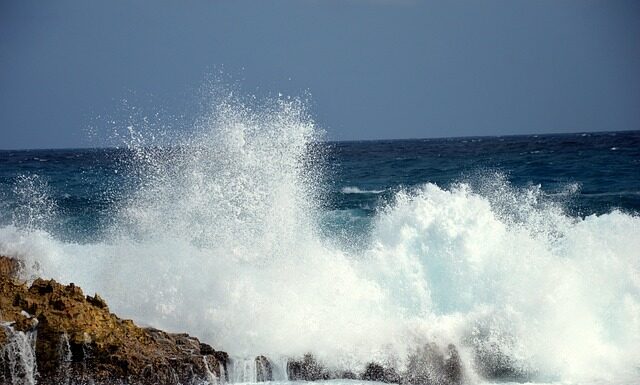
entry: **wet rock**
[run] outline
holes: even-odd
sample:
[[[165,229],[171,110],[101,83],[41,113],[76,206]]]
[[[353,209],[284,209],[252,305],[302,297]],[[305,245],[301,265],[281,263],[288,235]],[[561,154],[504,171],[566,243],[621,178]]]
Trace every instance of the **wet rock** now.
[[[200,343],[200,353],[204,355],[214,355],[216,352],[211,346],[205,343]]]
[[[318,362],[312,354],[309,353],[304,355],[301,360],[290,360],[287,365],[287,371],[289,380],[296,381],[309,381],[326,380],[332,378],[329,371],[324,366]]]
[[[534,371],[527,367],[522,363],[517,362],[510,356],[504,353],[499,345],[492,343],[482,343],[475,346],[474,364],[476,372],[485,378],[503,381],[526,382],[530,380],[534,377]]]
[[[11,325],[4,323],[0,325],[0,332],[3,336],[3,344],[0,350],[0,384],[35,384],[36,378],[36,366],[34,349],[35,339],[35,331],[24,332],[15,330]]]
[[[85,296],[80,288],[73,284],[63,285],[51,280],[36,279],[30,286],[14,277],[20,265],[8,257],[0,257],[0,319],[15,333],[25,332],[37,335],[34,348],[38,374],[38,384],[44,385],[85,383],[104,384],[126,383],[130,385],[171,384],[184,384],[210,380],[212,375],[219,377],[228,359],[228,355],[213,348],[186,334],[173,334],[151,328],[140,328],[130,320],[124,320],[109,312],[106,302],[97,295]],[[4,331],[0,336],[0,348],[7,346],[7,335]]]
[[[264,382],[273,380],[273,372],[271,364],[266,357],[261,355],[255,358],[256,368],[256,378],[257,382]]]
[[[22,267],[20,262],[18,260],[11,258],[0,256],[0,276],[4,276],[15,277]]]
[[[454,345],[450,344],[444,352],[434,343],[429,343],[418,349],[409,356],[406,371],[402,379],[402,384],[419,385],[460,385],[463,381],[463,370],[459,355]]]
[[[366,367],[360,378],[363,380],[380,382],[389,383],[401,383],[401,378],[394,368],[387,368],[377,363],[371,362]]]
[[[361,376],[362,380],[371,381],[384,382],[384,369],[381,365],[374,363],[369,363],[366,367],[364,372]]]
[[[449,344],[447,348],[446,358],[445,360],[444,371],[446,378],[448,378],[451,384],[461,384],[464,380],[464,376],[462,363],[461,359],[457,350],[453,344]]]
[[[503,382],[528,382],[537,377],[537,370],[533,369],[525,360],[520,360],[514,355],[509,353],[514,346],[515,338],[508,334],[498,334],[490,326],[479,324],[468,337],[466,343],[474,348],[474,358],[473,362],[476,373],[487,379],[496,380]]]

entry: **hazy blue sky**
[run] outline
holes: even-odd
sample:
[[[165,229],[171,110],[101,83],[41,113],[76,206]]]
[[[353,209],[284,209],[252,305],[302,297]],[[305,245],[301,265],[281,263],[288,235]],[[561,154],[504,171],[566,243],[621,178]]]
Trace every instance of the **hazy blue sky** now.
[[[247,93],[303,95],[306,90],[312,95],[312,112],[331,140],[594,131],[640,129],[640,1],[534,0],[410,1],[377,0],[203,1],[64,1],[0,0],[0,148],[76,147],[96,144],[87,140],[85,130],[90,125],[101,127],[108,118],[123,119],[123,99],[147,112],[190,116],[198,107],[201,86],[208,75],[222,69]]]

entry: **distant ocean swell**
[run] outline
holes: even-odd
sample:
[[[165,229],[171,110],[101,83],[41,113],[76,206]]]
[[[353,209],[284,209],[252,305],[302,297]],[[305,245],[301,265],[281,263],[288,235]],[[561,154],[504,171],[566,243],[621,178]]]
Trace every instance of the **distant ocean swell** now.
[[[619,211],[581,218],[568,215],[562,205],[549,201],[538,187],[514,188],[501,173],[486,173],[479,181],[458,183],[446,188],[430,183],[400,190],[377,210],[364,239],[330,238],[321,230],[322,202],[327,178],[316,143],[322,136],[300,101],[279,99],[255,109],[232,97],[216,104],[194,131],[169,148],[149,145],[144,133],[133,131],[122,170],[135,179],[136,190],[120,200],[100,241],[81,242],[58,239],[47,226],[56,221],[56,204],[47,193],[47,183],[36,175],[25,175],[15,185],[15,195],[24,202],[11,212],[1,209],[13,224],[0,228],[0,253],[22,258],[33,274],[79,284],[88,292],[99,292],[118,314],[166,330],[187,331],[241,358],[265,354],[273,358],[295,356],[310,352],[330,366],[356,370],[372,360],[403,365],[408,352],[426,342],[457,345],[469,380],[474,383],[494,374],[485,365],[499,358],[521,381],[616,382],[640,377],[640,217]],[[353,186],[342,189],[345,194],[381,194],[382,190],[362,190]]]

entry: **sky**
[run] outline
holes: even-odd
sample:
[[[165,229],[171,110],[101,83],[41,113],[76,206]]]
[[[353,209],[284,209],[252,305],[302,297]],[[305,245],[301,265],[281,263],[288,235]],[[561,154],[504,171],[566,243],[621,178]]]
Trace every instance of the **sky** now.
[[[87,132],[108,129],[109,121],[124,122],[132,107],[168,122],[189,122],[201,107],[203,84],[220,74],[245,94],[263,97],[279,94],[310,97],[310,109],[318,125],[326,131],[328,140],[350,140],[604,131],[640,129],[640,1],[605,0],[481,0],[459,1],[381,0],[194,0],[186,1],[0,0],[0,149],[82,147],[99,145]]]

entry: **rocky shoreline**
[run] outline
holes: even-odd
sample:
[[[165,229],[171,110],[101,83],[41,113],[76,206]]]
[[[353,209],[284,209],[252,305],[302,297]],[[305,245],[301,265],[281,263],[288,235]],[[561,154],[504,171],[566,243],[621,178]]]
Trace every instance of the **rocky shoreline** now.
[[[232,382],[229,378],[230,356],[186,334],[168,333],[158,329],[138,327],[133,321],[122,319],[110,312],[107,303],[98,295],[88,296],[75,284],[63,285],[53,280],[36,279],[29,285],[18,278],[21,265],[16,259],[0,256],[0,384],[40,384],[45,385],[72,384],[122,384],[137,385],[218,384]],[[310,354],[286,362],[288,380],[314,381],[341,378],[416,385],[459,385],[464,379],[461,362],[455,347],[451,345],[443,350],[435,345],[426,345],[409,358],[407,372],[401,373],[373,362],[367,365],[361,373],[331,371],[320,363]],[[255,358],[255,381],[260,382],[273,380],[273,368],[267,357],[259,356]]]
[[[39,384],[68,384],[79,383],[112,384],[116,383],[139,384],[185,384],[194,381],[201,383],[211,383],[220,377],[221,369],[226,363],[228,356],[186,334],[173,334],[155,329],[138,327],[130,320],[124,320],[111,313],[105,301],[97,295],[85,296],[80,288],[74,284],[62,285],[53,280],[37,279],[28,285],[18,279],[16,273],[20,267],[16,260],[0,256],[0,315],[3,325],[0,335],[0,344],[3,354],[0,375],[3,385],[21,377],[24,383],[35,381]],[[28,362],[30,358],[26,343],[33,344],[34,362]],[[29,372],[33,363],[38,371]]]

